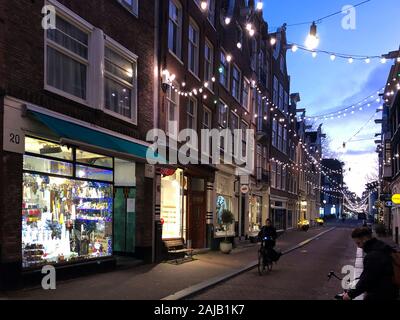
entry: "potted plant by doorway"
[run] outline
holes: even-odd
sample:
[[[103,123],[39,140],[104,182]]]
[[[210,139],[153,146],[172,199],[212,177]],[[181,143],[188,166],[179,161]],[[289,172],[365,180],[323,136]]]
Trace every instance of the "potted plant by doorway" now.
[[[235,219],[233,214],[231,211],[227,210],[223,210],[222,214],[221,215],[221,221],[223,226],[224,226],[226,234],[225,239],[220,244],[220,249],[222,253],[229,254],[232,250],[232,244],[228,239],[228,234],[229,226],[234,223]]]

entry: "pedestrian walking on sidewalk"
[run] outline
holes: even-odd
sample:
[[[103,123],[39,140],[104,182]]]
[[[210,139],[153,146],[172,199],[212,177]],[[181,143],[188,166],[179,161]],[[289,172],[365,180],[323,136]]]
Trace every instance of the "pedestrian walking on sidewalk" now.
[[[355,288],[344,294],[343,300],[351,300],[365,293],[365,297],[364,300],[396,300],[399,295],[399,290],[393,281],[394,273],[392,258],[393,248],[372,236],[372,229],[365,227],[355,229],[352,233],[352,237],[358,247],[363,249],[365,256],[363,262],[363,271]]]

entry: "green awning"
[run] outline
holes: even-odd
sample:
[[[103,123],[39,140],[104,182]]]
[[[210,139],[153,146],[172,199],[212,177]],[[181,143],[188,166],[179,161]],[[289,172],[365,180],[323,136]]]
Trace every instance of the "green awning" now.
[[[124,139],[77,124],[50,116],[34,111],[29,111],[34,117],[36,119],[42,123],[59,136],[73,141],[77,141],[89,145],[96,146],[102,149],[105,149],[119,153],[129,155],[142,160],[146,160],[147,156],[148,146],[137,143]],[[160,163],[165,163],[165,159],[150,149],[149,158],[157,161]]]

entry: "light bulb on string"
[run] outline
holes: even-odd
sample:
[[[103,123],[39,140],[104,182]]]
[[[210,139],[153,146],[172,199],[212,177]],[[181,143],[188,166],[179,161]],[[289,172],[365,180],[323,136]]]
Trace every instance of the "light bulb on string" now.
[[[317,57],[317,52],[315,51],[312,52],[312,57],[315,58]]]
[[[317,26],[314,21],[310,27],[310,31],[305,42],[306,47],[310,50],[313,50],[317,48],[319,44],[319,39],[317,33]]]
[[[263,9],[263,4],[262,0],[258,0],[256,7],[257,10],[260,11]]]
[[[294,52],[297,52],[298,50],[298,46],[297,45],[293,45],[291,49],[293,53]]]
[[[225,23],[225,25],[229,25],[231,22],[231,18],[229,17],[225,17],[224,21]]]
[[[200,6],[203,11],[206,11],[208,7],[208,2],[206,0],[202,0]]]

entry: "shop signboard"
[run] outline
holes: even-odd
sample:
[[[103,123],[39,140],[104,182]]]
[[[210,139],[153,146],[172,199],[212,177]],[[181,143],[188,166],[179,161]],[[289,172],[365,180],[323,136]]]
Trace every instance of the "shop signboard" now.
[[[243,194],[247,194],[249,191],[249,186],[248,185],[245,185],[241,186],[241,193]]]

